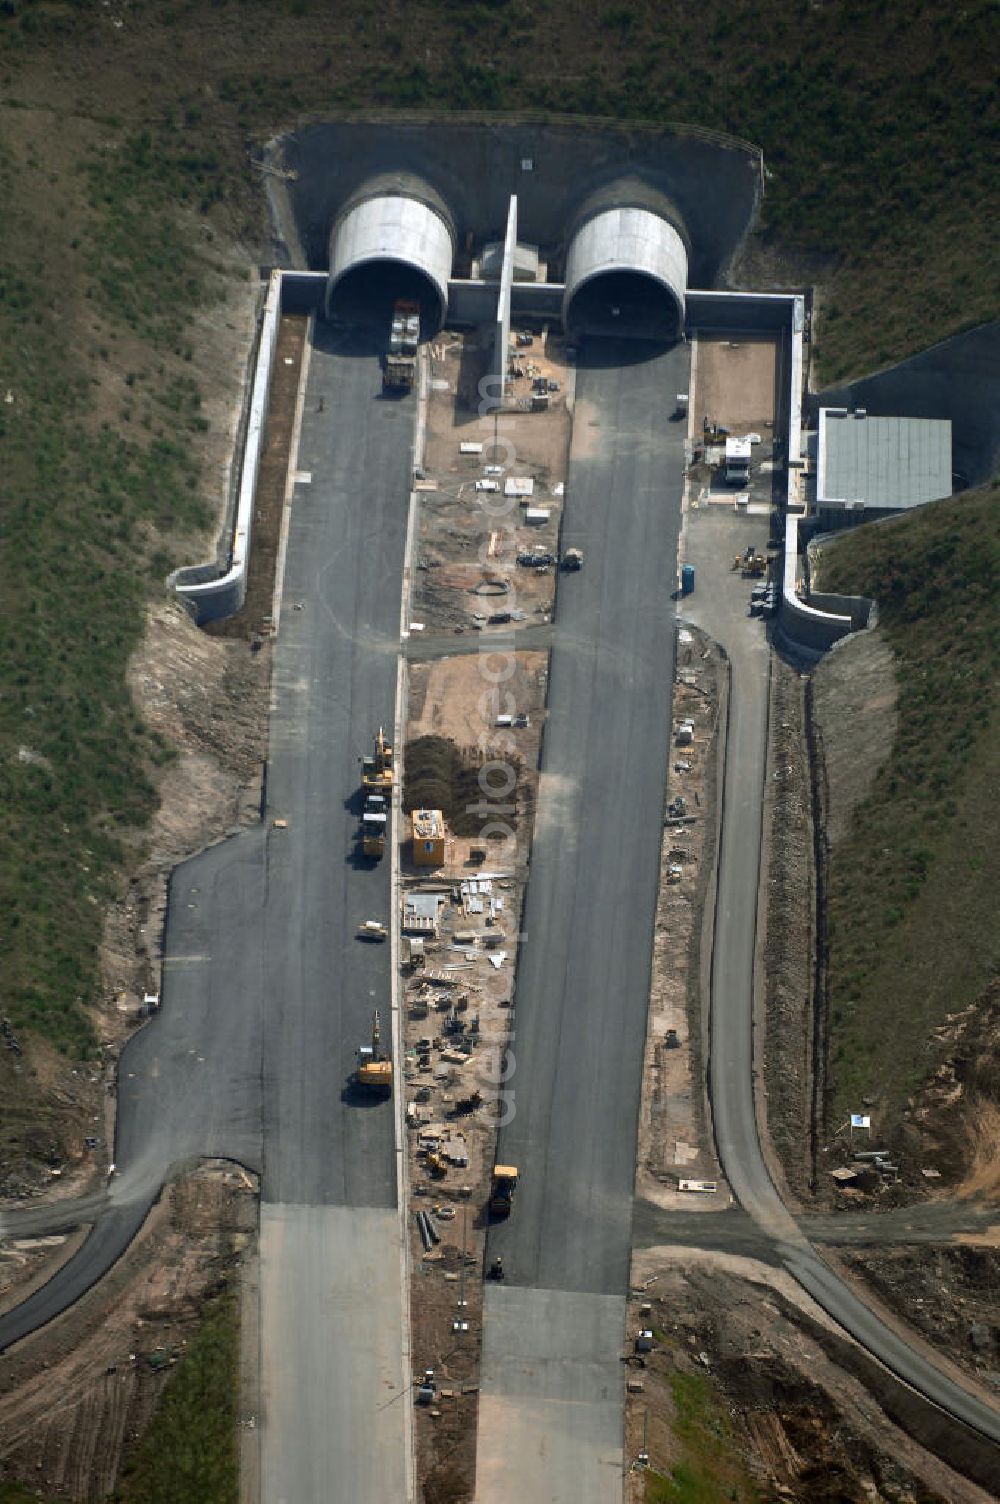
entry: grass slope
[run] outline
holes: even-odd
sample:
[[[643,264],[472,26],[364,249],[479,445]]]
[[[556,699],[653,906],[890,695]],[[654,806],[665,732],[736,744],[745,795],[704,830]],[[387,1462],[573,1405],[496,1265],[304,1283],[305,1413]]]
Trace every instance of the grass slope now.
[[[899,721],[894,747],[869,796],[855,813],[850,833],[832,852],[829,897],[832,1061],[838,1121],[871,1093],[894,1116],[934,1062],[932,1032],[945,1018],[973,1001],[1000,971],[1000,861],[996,840],[1000,753],[1000,483],[955,499],[933,504],[897,522],[857,529],[823,548],[820,569],[823,588],[860,591],[879,600],[881,629],[897,656]]]
[[[124,687],[125,664],[141,630],[143,601],[174,562],[200,555],[206,527],[201,460],[206,423],[191,312],[212,307],[228,270],[219,246],[266,244],[266,212],[247,147],[297,120],[351,107],[563,111],[717,126],[762,143],[769,172],[763,236],[828,275],[826,314],[816,342],[828,380],[905,353],[997,310],[995,143],[999,107],[988,70],[995,0],[945,7],[915,0],[875,9],[856,0],[706,0],[698,6],[570,0],[364,0],[339,8],[314,0],[199,0],[95,6],[88,0],[7,0],[0,8],[0,467],[0,640],[3,652],[0,709],[0,1005],[18,1027],[41,1030],[70,1051],[86,1050],[91,1036],[84,1005],[96,995],[101,914],[151,810],[156,763],[171,754],[140,725]]]
[[[123,1504],[236,1504],[239,1496],[237,1442],[239,1327],[236,1295],[225,1295],[208,1307],[200,1327],[163,1394],[152,1423],[134,1455],[127,1461],[116,1498]]]
[[[709,1379],[696,1374],[674,1373],[669,1378],[675,1414],[671,1432],[681,1454],[668,1473],[650,1473],[645,1480],[644,1504],[717,1504],[721,1501],[731,1501],[735,1504],[752,1504],[761,1498],[760,1491],[751,1480],[741,1456],[739,1439],[734,1433],[727,1410]]]

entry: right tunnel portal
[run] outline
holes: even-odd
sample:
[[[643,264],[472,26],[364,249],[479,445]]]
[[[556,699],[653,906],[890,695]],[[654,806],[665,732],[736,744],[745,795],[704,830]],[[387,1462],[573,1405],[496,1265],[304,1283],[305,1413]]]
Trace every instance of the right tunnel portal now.
[[[661,212],[644,206],[624,205],[595,208],[579,220],[567,250],[563,315],[564,326],[570,334],[597,333],[656,340],[675,340],[684,328],[688,262],[687,246],[678,228]]]

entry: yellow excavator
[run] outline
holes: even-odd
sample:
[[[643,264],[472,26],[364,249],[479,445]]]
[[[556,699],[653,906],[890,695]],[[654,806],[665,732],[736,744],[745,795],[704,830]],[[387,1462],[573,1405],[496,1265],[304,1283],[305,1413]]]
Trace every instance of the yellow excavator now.
[[[362,756],[362,788],[365,793],[383,794],[387,797],[392,795],[394,774],[393,769],[393,747],[386,740],[383,727],[380,726],[374,740],[372,756]]]
[[[360,1046],[357,1052],[357,1066],[354,1079],[357,1086],[362,1090],[391,1096],[393,1079],[393,1067],[391,1059],[385,1055],[381,1047],[379,1014],[376,1009],[373,1014],[371,1044]]]

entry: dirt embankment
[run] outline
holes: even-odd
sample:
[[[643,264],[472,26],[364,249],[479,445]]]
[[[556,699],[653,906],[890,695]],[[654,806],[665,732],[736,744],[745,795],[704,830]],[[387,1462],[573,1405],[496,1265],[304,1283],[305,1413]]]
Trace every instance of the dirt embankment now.
[[[256,1207],[242,1176],[217,1168],[207,1168],[172,1185],[161,1198],[132,1248],[101,1283],[54,1324],[19,1345],[5,1357],[0,1382],[0,1480],[21,1482],[45,1490],[46,1496],[85,1502],[114,1492],[123,1459],[148,1425],[167,1380],[197,1326],[201,1304],[224,1281],[235,1276],[241,1255],[255,1237]]]
[[[164,760],[151,770],[160,801],[149,830],[126,834],[131,870],[120,897],[107,912],[101,957],[103,988],[92,1012],[99,1048],[94,1061],[69,1062],[40,1040],[24,1041],[22,1054],[0,1047],[0,1091],[3,1097],[0,1188],[7,1197],[71,1196],[100,1181],[113,1143],[115,1070],[120,1046],[142,1018],[144,995],[159,992],[162,929],[168,874],[177,863],[259,814],[262,769],[266,754],[271,647],[257,635],[270,606],[270,586],[257,570],[253,617],[238,636],[211,636],[199,630],[176,602],[164,596],[150,601],[145,636],[130,665],[129,684],[139,715],[163,738]],[[20,1477],[71,1499],[88,1499],[113,1489],[123,1451],[148,1425],[171,1360],[196,1324],[200,1299],[219,1278],[256,1215],[217,1175],[197,1176],[167,1191],[131,1250],[85,1300],[6,1359],[0,1393],[0,1477]],[[231,337],[214,330],[212,481],[221,496],[227,436],[237,427],[239,352],[248,342],[233,323]],[[9,1286],[36,1282],[67,1256],[74,1239],[39,1239],[5,1253]],[[286,400],[273,403],[271,416],[287,436],[296,383],[285,381]],[[288,444],[273,467],[273,487],[282,497]]]
[[[1000,1196],[1000,1071],[1000,983],[937,1031],[931,1043],[937,1064],[921,1091],[912,1098],[890,1139],[899,1174],[883,1177],[853,1159],[856,1151],[884,1145],[851,1135],[845,1123],[829,1121],[829,1035],[823,959],[823,914],[817,912],[815,882],[818,860],[822,895],[823,864],[849,830],[851,819],[891,750],[896,723],[896,687],[893,654],[877,632],[854,637],[820,662],[807,689],[796,668],[774,661],[766,827],[770,832],[764,974],[767,1021],[767,1124],[792,1193],[807,1207],[872,1212],[932,1199]],[[990,1376],[1000,1356],[1000,1326],[996,1318],[1000,1255],[991,1241],[976,1247],[971,1238],[960,1246],[872,1247],[840,1258],[887,1306],[973,1375]],[[832,1170],[859,1172],[857,1181],[837,1181]],[[814,966],[818,919],[820,966]]]
[[[679,1484],[685,1477],[702,1485],[697,1497],[749,1501],[764,1498],[814,1504],[864,1504],[874,1499],[903,1504],[986,1504],[987,1495],[918,1445],[894,1424],[850,1369],[849,1345],[784,1275],[748,1260],[686,1251],[678,1258],[663,1248],[643,1254],[634,1273],[644,1288],[630,1301],[629,1334],[644,1325],[653,1332],[653,1351],[629,1365],[630,1384],[637,1389],[626,1426],[627,1500],[636,1504],[647,1497],[644,1472],[633,1465],[645,1442],[652,1471]]]
[[[896,687],[892,652],[877,633],[852,637],[822,660],[810,678],[776,656],[773,664],[768,773],[765,806],[767,900],[763,976],[767,1029],[768,1128],[790,1188],[797,1195],[821,1194],[828,1200],[837,1194],[822,1172],[835,1166],[822,1151],[839,1125],[828,1123],[829,1061],[824,949],[823,880],[827,853],[847,829],[853,812],[866,795],[891,749],[895,723]]]
[[[640,1117],[636,1191],[661,1205],[673,1204],[676,1194],[690,1201],[679,1189],[680,1181],[718,1180],[719,1174],[706,1115],[705,1088],[706,1043],[703,1012],[703,921],[712,879],[717,807],[718,759],[717,734],[726,669],[716,646],[691,627],[679,630],[673,702],[675,728],[690,719],[694,740],[671,748],[651,972],[650,1008]]]
[[[815,1056],[814,955],[816,910],[811,797],[808,764],[803,754],[804,722],[804,685],[798,670],[776,657],[772,664],[770,720],[771,733],[765,793],[766,911],[762,974],[766,1026],[765,1067],[767,1127],[790,1190],[797,1195],[807,1194],[813,1178],[814,1060]]]

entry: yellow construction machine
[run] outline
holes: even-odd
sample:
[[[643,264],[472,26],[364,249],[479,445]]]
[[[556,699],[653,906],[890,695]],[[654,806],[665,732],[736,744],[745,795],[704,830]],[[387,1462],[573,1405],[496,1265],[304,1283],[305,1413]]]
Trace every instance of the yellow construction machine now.
[[[746,550],[742,558],[737,558],[734,568],[740,568],[743,577],[758,578],[763,577],[767,571],[768,562],[767,555],[757,552],[751,544]]]
[[[374,738],[373,755],[362,757],[362,788],[365,793],[383,794],[387,797],[392,795],[394,777],[393,766],[393,748],[386,740],[383,728],[380,726]]]
[[[494,1217],[506,1217],[510,1215],[514,1193],[518,1182],[518,1170],[514,1166],[495,1164],[493,1171],[490,1190],[489,1212]]]
[[[357,1086],[362,1090],[391,1096],[393,1079],[393,1067],[391,1059],[386,1056],[382,1050],[380,1040],[380,1025],[379,1014],[376,1009],[373,1014],[371,1044],[359,1047],[357,1054],[357,1066],[354,1079]]]
[[[384,856],[388,821],[388,800],[382,795],[370,794],[365,798],[361,826],[362,848],[363,856],[377,860]]]

